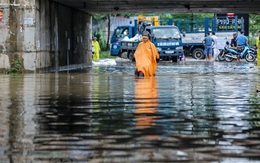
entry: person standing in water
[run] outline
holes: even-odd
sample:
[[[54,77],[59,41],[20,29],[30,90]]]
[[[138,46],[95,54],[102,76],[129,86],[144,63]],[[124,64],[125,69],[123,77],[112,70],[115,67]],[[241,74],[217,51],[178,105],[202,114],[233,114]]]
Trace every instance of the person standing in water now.
[[[210,37],[212,37],[214,41],[213,50],[213,61],[218,60],[217,58],[218,58],[219,53],[218,44],[218,40],[217,42],[218,38],[215,34],[215,32],[212,32],[212,36]]]
[[[258,31],[258,37],[256,37],[256,41],[257,53],[257,64],[259,67],[260,63],[260,31]]]
[[[145,31],[142,35],[142,42],[139,43],[136,50],[134,54],[135,62],[135,68],[136,66],[135,75],[138,76],[142,76],[146,77],[151,76],[155,76],[155,74],[157,67],[157,62],[159,59],[159,54],[155,46],[150,40],[149,36],[149,32]]]
[[[93,60],[95,61],[99,61],[99,53],[101,49],[100,48],[99,42],[97,41],[97,37],[94,37],[92,43],[92,45],[94,48]]]
[[[212,60],[212,48],[214,45],[214,40],[210,35],[210,33],[207,33],[205,38],[204,38],[202,42],[204,46],[204,54],[206,58],[206,62],[207,61],[211,62]]]

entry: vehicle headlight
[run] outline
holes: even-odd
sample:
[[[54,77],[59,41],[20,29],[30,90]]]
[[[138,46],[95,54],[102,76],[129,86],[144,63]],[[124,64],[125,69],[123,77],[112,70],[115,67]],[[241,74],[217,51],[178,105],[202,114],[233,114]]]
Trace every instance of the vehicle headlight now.
[[[158,52],[162,51],[162,48],[158,47],[157,48]]]
[[[176,47],[176,50],[183,50],[183,46],[178,46],[180,47]]]
[[[117,49],[117,45],[113,45],[113,49]]]

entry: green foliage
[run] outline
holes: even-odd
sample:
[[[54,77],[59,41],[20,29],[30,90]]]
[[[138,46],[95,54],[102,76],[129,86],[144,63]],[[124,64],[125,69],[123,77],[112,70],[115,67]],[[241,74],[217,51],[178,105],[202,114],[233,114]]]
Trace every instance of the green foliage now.
[[[200,19],[198,20],[203,19],[206,17],[213,18],[214,16],[214,14],[208,13],[204,13],[200,14],[196,13],[182,14],[175,13],[173,14],[164,14],[158,15],[161,17],[159,18],[166,19],[171,19],[176,20],[174,19],[184,20],[191,19],[195,20]]]
[[[102,28],[106,25],[104,24],[108,18],[108,15],[100,14],[94,14],[92,18],[93,24],[97,28],[93,29],[93,37],[97,37],[97,40],[99,43],[101,50],[105,50],[106,48],[106,39],[104,33],[104,28]]]
[[[248,42],[249,45],[251,46],[255,46],[256,42],[255,37],[249,37]]]
[[[250,22],[249,29],[250,33],[249,42],[250,45],[255,45],[255,41],[256,41],[255,39],[258,35],[258,31],[260,31],[260,15],[254,14],[250,14],[249,17],[250,20],[248,21]]]
[[[109,51],[102,51],[100,52],[100,56],[101,60],[103,58],[117,58],[115,56],[111,56]]]
[[[255,38],[257,37],[258,31],[260,31],[260,15],[256,14],[249,14],[249,45],[255,46],[255,40],[256,42]]]
[[[20,60],[16,59],[14,60],[12,60],[11,63],[11,67],[7,69],[6,70],[6,74],[21,74],[22,72],[22,64]]]
[[[93,24],[95,24],[99,22],[107,19],[107,16],[103,14],[95,14],[92,16],[92,20]]]
[[[101,50],[104,50],[106,48],[106,44],[104,35],[99,31],[97,31],[94,33],[94,37],[97,37],[97,40],[99,43]]]
[[[249,29],[252,35],[253,33],[253,35],[257,34],[260,29],[260,15],[252,14],[250,14],[250,24],[249,28],[251,29]]]

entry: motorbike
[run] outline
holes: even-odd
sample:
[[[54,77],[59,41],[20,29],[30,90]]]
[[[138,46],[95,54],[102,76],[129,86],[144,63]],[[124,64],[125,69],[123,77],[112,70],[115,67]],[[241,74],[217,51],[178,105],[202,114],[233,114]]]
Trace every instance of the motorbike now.
[[[218,57],[218,61],[225,61],[225,55],[227,52],[227,51],[224,46],[224,49],[220,49],[220,51]]]
[[[229,42],[227,40],[226,45],[224,48],[224,53],[223,51],[220,57],[219,55],[220,59],[222,56],[222,59],[224,54],[225,61],[230,62],[234,60],[237,60],[244,59],[248,62],[254,62],[256,60],[256,56],[254,51],[253,50],[253,49],[248,46],[243,46],[236,48],[232,48],[229,46]]]
[[[257,59],[257,47],[256,46],[252,46],[251,45],[250,50],[254,52],[254,54],[256,57]]]

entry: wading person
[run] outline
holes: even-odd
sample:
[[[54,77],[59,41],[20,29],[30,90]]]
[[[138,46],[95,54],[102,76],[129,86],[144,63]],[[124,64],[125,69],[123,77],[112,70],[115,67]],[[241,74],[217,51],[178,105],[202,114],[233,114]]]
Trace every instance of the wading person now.
[[[218,46],[218,40],[217,42],[218,38],[215,34],[215,32],[212,32],[212,36],[210,37],[212,37],[214,41],[214,45],[212,46],[213,48],[213,61],[218,60],[219,51]]]
[[[135,60],[135,68],[136,66],[135,75],[138,76],[142,76],[146,77],[150,76],[154,76],[157,68],[157,60],[159,60],[159,55],[157,50],[154,44],[150,41],[149,34],[149,33],[145,31],[142,35],[142,42],[139,43],[136,50],[134,54]]]
[[[94,47],[93,60],[95,61],[99,61],[99,53],[101,49],[100,50],[100,46],[98,42],[96,37],[94,37],[92,43],[93,49]]]
[[[202,42],[204,46],[204,54],[206,58],[206,61],[210,61],[211,63],[212,55],[212,48],[214,45],[214,40],[210,35],[210,33],[207,33],[206,36]]]

